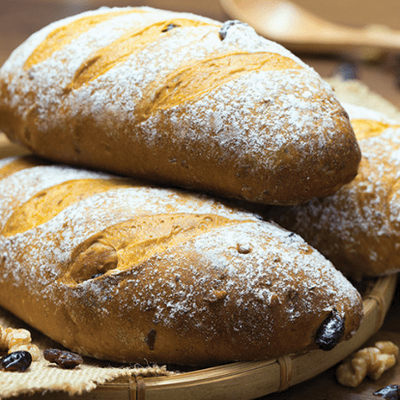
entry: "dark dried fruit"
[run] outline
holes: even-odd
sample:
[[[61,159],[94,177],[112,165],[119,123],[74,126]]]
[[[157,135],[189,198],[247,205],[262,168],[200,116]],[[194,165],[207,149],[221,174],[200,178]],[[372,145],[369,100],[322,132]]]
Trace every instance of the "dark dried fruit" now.
[[[389,385],[373,393],[374,395],[383,397],[384,399],[391,400],[399,400],[399,396],[398,385]]]
[[[89,278],[91,279],[95,279],[105,274],[103,273],[98,273],[93,275]]]
[[[145,341],[148,346],[150,350],[154,350],[154,348],[156,340],[157,331],[153,329],[151,329],[148,334],[145,338]]]
[[[82,357],[78,354],[67,351],[56,349],[46,349],[44,352],[44,357],[47,361],[55,363],[65,369],[72,369],[81,364],[83,361]]]
[[[22,372],[26,370],[31,365],[32,361],[32,357],[30,353],[26,351],[15,351],[5,356],[0,359],[0,369],[7,371],[15,371]]]
[[[228,31],[232,26],[240,24],[245,25],[244,23],[236,20],[229,20],[231,21],[226,21],[222,26],[219,32],[219,36],[221,40],[221,41],[225,39],[228,33]]]
[[[345,330],[345,324],[344,317],[343,319],[335,309],[329,315],[323,322],[319,328],[316,335],[316,343],[321,350],[328,351],[334,348],[340,341],[344,334]]]
[[[172,24],[166,25],[168,26],[164,28],[161,32],[167,32],[174,28],[178,27],[179,26],[174,24],[170,23]]]

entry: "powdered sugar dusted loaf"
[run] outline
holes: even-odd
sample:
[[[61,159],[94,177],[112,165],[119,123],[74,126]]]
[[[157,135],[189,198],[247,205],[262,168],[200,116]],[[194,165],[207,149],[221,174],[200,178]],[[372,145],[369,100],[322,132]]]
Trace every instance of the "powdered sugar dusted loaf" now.
[[[289,229],[298,233],[333,262],[335,266],[347,275],[356,278],[367,276],[376,276],[394,273],[400,271],[400,123],[389,119],[382,114],[359,106],[345,105],[359,141],[363,156],[357,177],[350,183],[344,186],[333,196],[318,200],[316,199],[302,206],[272,208],[268,216]]]
[[[0,170],[8,171],[0,182],[1,259],[0,268],[0,304],[47,335],[71,349],[94,357],[126,362],[163,362],[185,364],[199,364],[262,359],[318,347],[328,351],[342,340],[350,338],[358,328],[363,314],[362,301],[357,291],[329,262],[297,236],[271,223],[264,222],[252,214],[238,210],[206,197],[178,191],[145,186],[128,180],[60,166],[44,166],[21,159],[8,159]]]
[[[360,153],[346,113],[336,99],[330,87],[310,68],[281,46],[258,36],[248,25],[231,20],[224,24],[191,14],[170,12],[147,8],[102,8],[56,22],[36,33],[15,50],[0,72],[0,126],[10,138],[25,145],[40,155],[58,161],[87,166],[255,202],[277,204],[295,204],[333,193],[356,176]]]

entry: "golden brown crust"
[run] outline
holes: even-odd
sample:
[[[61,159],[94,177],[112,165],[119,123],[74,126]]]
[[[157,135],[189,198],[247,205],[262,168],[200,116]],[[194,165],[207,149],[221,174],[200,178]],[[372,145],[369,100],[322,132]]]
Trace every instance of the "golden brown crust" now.
[[[297,204],[313,198],[332,194],[340,187],[354,178],[360,159],[360,152],[347,116],[328,85],[313,71],[281,46],[261,38],[247,25],[236,22],[221,23],[193,15],[142,8],[132,8],[93,11],[58,22],[40,31],[23,44],[3,66],[0,73],[0,126],[11,139],[23,144],[38,154],[56,161],[96,168],[235,198],[270,204]]]
[[[357,106],[345,105],[352,117],[352,123],[361,147],[363,155],[358,174],[352,182],[342,187],[335,195],[321,199],[315,199],[304,205],[286,208],[282,207],[272,208],[266,213],[266,217],[274,220],[282,226],[299,234],[309,243],[327,257],[347,276],[357,279],[367,276],[379,276],[399,272],[400,249],[398,244],[400,240],[399,212],[398,205],[399,185],[398,180],[400,141],[400,124],[389,120],[382,115]]]
[[[116,179],[103,181],[91,179],[74,180],[63,183],[49,189],[42,190],[18,208],[17,212],[13,213],[5,225],[1,233],[4,236],[9,236],[24,232],[46,222],[58,214],[66,207],[96,194],[104,192],[111,189],[129,187],[129,183],[125,181]],[[24,161],[22,166],[29,169],[29,162]],[[9,170],[6,166],[0,170],[6,169],[9,174]],[[18,162],[12,163],[13,168]],[[17,172],[14,168],[13,172]]]
[[[0,304],[33,326],[74,351],[100,358],[126,362],[164,362],[186,364],[203,364],[267,358],[318,347],[319,339],[331,339],[328,348],[352,336],[361,322],[363,311],[362,301],[357,291],[329,262],[297,236],[273,224],[260,221],[255,215],[241,211],[205,197],[167,189],[159,189],[116,179],[111,176],[59,166],[33,166],[0,180],[0,246],[2,253],[0,264]],[[321,327],[332,315],[339,322],[337,327],[321,334]],[[60,202],[68,188],[71,192],[69,197]]]
[[[45,165],[46,163],[45,161],[31,155],[27,155],[25,156],[16,158],[10,162],[5,165],[0,165],[0,179],[6,178],[6,177],[26,168],[31,168],[35,165]]]

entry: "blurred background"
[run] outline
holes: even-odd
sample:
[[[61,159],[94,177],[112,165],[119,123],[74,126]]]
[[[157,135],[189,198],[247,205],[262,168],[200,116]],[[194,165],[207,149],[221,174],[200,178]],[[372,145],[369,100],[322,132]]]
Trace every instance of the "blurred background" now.
[[[232,14],[224,8],[219,0],[0,0],[0,66],[5,61],[12,51],[31,34],[49,23],[58,19],[102,6],[147,6],[177,11],[191,12],[213,18],[222,21],[232,18]],[[290,49],[313,67],[324,77],[330,77],[337,74],[341,74],[347,78],[357,78],[366,84],[372,90],[381,95],[400,109],[400,50],[383,51],[369,48],[326,50],[316,52],[312,47],[296,48]],[[371,26],[380,30],[398,30],[400,39],[400,0],[313,0],[292,0],[293,4],[316,16],[338,24],[343,24],[350,27],[360,27]],[[258,5],[257,7],[274,0],[228,0],[239,3],[242,7]],[[318,29],[314,33],[318,37]]]
[[[361,27],[371,24],[375,24],[384,25],[390,28],[400,30],[400,1],[396,0],[383,0],[379,1],[373,0],[294,0],[293,2],[319,16],[337,23],[345,24],[350,26]]]

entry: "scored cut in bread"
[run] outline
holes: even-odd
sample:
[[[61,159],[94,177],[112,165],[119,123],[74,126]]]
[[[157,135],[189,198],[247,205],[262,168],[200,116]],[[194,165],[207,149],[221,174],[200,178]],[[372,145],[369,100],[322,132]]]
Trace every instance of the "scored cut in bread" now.
[[[204,196],[176,190],[153,187],[119,177],[57,165],[42,165],[40,161],[24,158],[12,158],[0,161],[0,246],[2,256],[0,262],[0,305],[67,348],[85,355],[121,362],[151,362],[202,365],[242,360],[259,360],[317,348],[329,351],[341,341],[352,337],[360,325],[363,315],[363,303],[360,295],[350,282],[321,255],[298,236],[256,216]]]
[[[268,204],[298,204],[316,197],[330,195],[355,177],[360,159],[360,151],[346,113],[328,84],[322,81],[318,74],[282,46],[258,36],[250,26],[236,21],[222,23],[188,13],[177,13],[143,7],[139,8],[101,8],[55,22],[36,33],[16,49],[0,70],[0,127],[11,139],[24,145],[39,155],[58,162],[94,168],[233,198]]]

